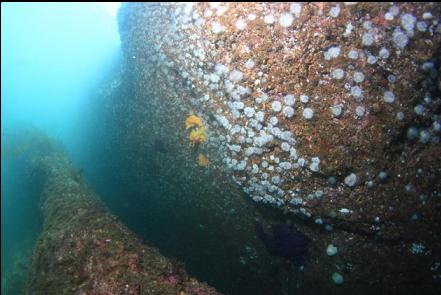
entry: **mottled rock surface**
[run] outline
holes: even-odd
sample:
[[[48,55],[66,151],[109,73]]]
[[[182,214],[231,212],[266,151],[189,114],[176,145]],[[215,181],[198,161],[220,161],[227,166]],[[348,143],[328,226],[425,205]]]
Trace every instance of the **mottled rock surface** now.
[[[197,294],[220,294],[206,284],[198,281],[187,274],[182,264],[165,257],[155,248],[144,245],[136,236],[113,215],[106,208],[95,194],[84,182],[79,171],[73,167],[63,152],[43,136],[39,136],[40,141],[30,142],[30,160],[35,173],[42,175],[43,190],[40,201],[44,220],[42,232],[39,237],[34,250],[25,294]]]
[[[187,4],[127,4],[119,12],[119,22],[124,58],[124,87],[130,88],[123,113],[133,119],[125,121],[124,138],[139,156],[132,160],[141,168],[153,162],[162,171],[169,169],[185,174],[189,182],[208,178],[213,180],[193,188],[198,205],[225,216],[216,204],[216,198],[204,201],[203,192],[239,188],[252,200],[308,220],[301,227],[319,249],[306,265],[301,290],[332,286],[331,274],[338,270],[344,277],[343,289],[367,288],[389,290],[418,290],[418,284],[424,282],[423,291],[432,292],[440,283],[441,216],[440,147],[440,45],[441,41],[440,6],[436,3],[277,3],[191,3]],[[207,141],[191,146],[184,122],[192,113],[203,119]],[[170,151],[158,161],[148,154],[159,135]],[[243,195],[225,193],[232,208],[242,203]],[[339,248],[337,256],[327,258],[326,247],[331,243]],[[197,158],[202,152],[211,163],[203,167],[197,165]],[[253,207],[247,204],[243,217],[249,225]],[[170,177],[170,171],[162,175]]]

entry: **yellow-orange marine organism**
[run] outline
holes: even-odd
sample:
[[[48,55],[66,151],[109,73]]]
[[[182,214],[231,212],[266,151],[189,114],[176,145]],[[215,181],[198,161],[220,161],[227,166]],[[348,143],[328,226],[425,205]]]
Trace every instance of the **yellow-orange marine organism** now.
[[[195,127],[197,128],[199,127],[203,127],[202,121],[201,118],[195,115],[192,115],[188,116],[185,122],[186,128],[187,129]]]
[[[205,155],[200,153],[198,156],[197,163],[199,166],[203,166],[204,167],[208,165],[210,163],[208,159]]]
[[[192,145],[196,144],[197,143],[202,143],[206,141],[205,128],[202,122],[201,118],[195,115],[192,115],[188,116],[185,122],[186,129],[191,129],[189,136],[189,139]]]

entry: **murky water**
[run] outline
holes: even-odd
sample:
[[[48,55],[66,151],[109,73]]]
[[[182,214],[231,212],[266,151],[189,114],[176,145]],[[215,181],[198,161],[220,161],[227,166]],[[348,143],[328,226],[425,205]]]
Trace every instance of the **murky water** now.
[[[137,3],[123,4],[2,3],[1,81],[2,169],[1,226],[2,260],[2,294],[45,294],[58,292],[94,294],[214,294],[214,289],[192,281],[189,276],[226,294],[416,293],[437,294],[441,283],[440,142],[440,81],[441,7],[435,3]],[[160,251],[161,256],[150,248],[142,250],[139,241]],[[64,203],[57,205],[57,193]]]

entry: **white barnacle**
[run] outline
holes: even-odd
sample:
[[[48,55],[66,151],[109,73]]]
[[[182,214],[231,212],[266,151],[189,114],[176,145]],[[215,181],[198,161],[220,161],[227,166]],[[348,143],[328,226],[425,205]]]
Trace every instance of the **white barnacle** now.
[[[238,19],[235,23],[235,27],[239,30],[241,31],[245,29],[247,25],[245,21],[242,19]]]
[[[361,101],[363,99],[363,95],[362,90],[359,86],[355,86],[351,87],[351,94],[353,98],[357,101]]]
[[[234,70],[230,73],[229,77],[231,80],[237,82],[243,79],[243,73],[241,71],[237,70]]]
[[[347,55],[349,58],[354,60],[358,59],[359,55],[359,54],[357,50],[351,49],[348,53]]]
[[[252,69],[255,65],[255,63],[252,59],[248,59],[246,63],[245,62],[245,67],[248,69]]]
[[[387,59],[390,55],[390,53],[388,49],[384,47],[380,49],[379,53],[379,57],[382,59]]]
[[[363,106],[357,106],[356,109],[356,117],[360,119],[361,118],[363,117],[366,111],[365,107]]]
[[[213,33],[215,34],[219,34],[224,32],[226,28],[226,27],[221,24],[217,22],[213,22],[212,24],[212,28],[211,28]]]
[[[408,34],[406,34],[398,28],[394,30],[393,37],[393,41],[396,48],[401,49],[402,49],[407,46],[409,39],[407,35]]]
[[[254,116],[255,112],[254,108],[250,107],[245,107],[244,111],[245,115],[249,118],[252,118]]]
[[[273,24],[275,21],[275,19],[273,15],[265,15],[264,18],[264,22],[267,24]]]
[[[384,101],[387,103],[393,103],[395,99],[395,96],[393,92],[391,91],[385,91],[384,94]]]
[[[340,51],[341,51],[339,46],[331,46],[325,53],[324,51],[324,56],[325,60],[330,60],[336,58],[340,55]]]
[[[335,118],[339,118],[342,114],[343,110],[343,106],[342,104],[339,104],[332,106],[331,109],[332,114]]]
[[[294,109],[293,108],[289,106],[285,106],[283,109],[283,114],[288,118],[289,118],[293,117],[294,113]]]
[[[291,94],[289,94],[285,96],[284,99],[285,104],[289,106],[293,106],[295,103],[295,96]]]
[[[363,82],[365,77],[363,73],[358,71],[356,71],[355,73],[354,71],[353,78],[356,83],[360,83]]]
[[[340,80],[344,78],[344,70],[340,68],[336,69],[334,69],[331,73],[331,77],[334,79]]]
[[[290,12],[294,14],[297,17],[299,17],[301,12],[302,7],[301,3],[295,3],[291,4],[290,8]]]
[[[273,111],[276,112],[280,112],[282,109],[282,103],[281,105],[280,101],[273,101],[271,105]]]
[[[355,185],[357,181],[357,177],[355,173],[353,173],[349,174],[349,175],[345,177],[344,182],[347,186],[351,187],[355,186]]]
[[[303,111],[303,117],[308,120],[312,119],[314,114],[314,113],[313,109],[309,108],[305,108]]]
[[[338,5],[335,6],[330,9],[330,16],[334,18],[338,17],[340,13],[340,6]]]
[[[281,145],[281,148],[282,150],[287,152],[290,151],[291,146],[287,143],[285,142],[284,141]]]
[[[362,44],[365,46],[370,46],[374,44],[375,38],[374,40],[374,35],[372,33],[366,32],[365,32],[362,37]]]
[[[303,103],[308,103],[309,101],[309,96],[302,94],[304,95],[300,95],[300,101]]]
[[[288,13],[285,13],[280,16],[279,23],[282,27],[287,27],[291,26],[294,20],[294,18],[292,14]]]

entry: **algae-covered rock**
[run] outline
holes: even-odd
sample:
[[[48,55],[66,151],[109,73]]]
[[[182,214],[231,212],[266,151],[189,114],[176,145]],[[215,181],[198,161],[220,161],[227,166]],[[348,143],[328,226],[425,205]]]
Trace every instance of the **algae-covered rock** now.
[[[68,160],[61,150],[46,150],[46,146],[51,146],[51,141],[47,138],[42,148],[39,142],[34,142],[35,151],[30,156],[34,171],[44,176],[44,189],[40,200],[43,218],[43,228],[35,247],[26,288],[26,294],[192,294],[220,294],[204,283],[199,282],[187,274],[182,264],[165,257],[155,248],[145,245],[104,206],[98,197],[85,183],[81,176]]]
[[[139,107],[149,105],[158,124],[153,124],[148,116],[134,128],[142,128],[147,123],[154,130],[161,128],[176,141],[185,145],[183,126],[186,117],[195,112],[202,118],[207,130],[207,142],[200,147],[219,161],[213,167],[225,170],[253,200],[311,216],[326,215],[333,210],[350,207],[353,214],[345,219],[373,219],[377,216],[386,218],[401,205],[413,202],[407,198],[396,199],[408,183],[414,183],[417,191],[431,195],[435,191],[431,185],[438,162],[426,162],[412,152],[436,154],[439,147],[439,119],[438,113],[439,95],[436,89],[438,55],[441,36],[438,22],[439,6],[434,4],[296,4],[203,3],[199,4],[134,4],[123,8],[119,14],[121,38],[128,68],[132,71]],[[375,208],[374,194],[385,207],[392,206],[391,211]],[[417,171],[421,167],[425,168],[428,180],[420,181]],[[379,173],[388,173],[387,181],[380,179]],[[416,136],[406,136],[408,129]]]
[[[429,291],[439,278],[430,268],[440,260],[440,130],[439,62],[441,38],[440,7],[437,3],[177,3],[153,4],[130,3],[121,8],[118,19],[124,57],[124,81],[121,87],[125,88],[123,135],[141,175],[154,166],[158,177],[194,195],[188,202],[221,216],[227,216],[228,208],[243,208],[243,221],[235,220],[244,240],[256,243],[247,233],[256,208],[241,200],[245,196],[254,202],[280,209],[280,213],[293,213],[307,220],[307,225],[298,225],[322,251],[314,254],[305,270],[304,288],[335,288],[328,278],[337,270],[345,272],[345,283],[338,288],[355,288],[365,284],[375,287],[387,285],[392,290],[416,287],[415,281],[424,281]],[[186,129],[186,119],[193,115],[201,118],[205,138],[192,145]],[[149,152],[159,135],[170,151],[159,158]],[[423,243],[425,256],[418,260],[411,250],[413,243]],[[326,247],[331,242],[339,248],[339,256],[327,258]],[[211,160],[207,165],[198,165],[198,157],[201,153]],[[418,273],[412,272],[416,264],[422,270]],[[321,283],[311,283],[323,277]]]

